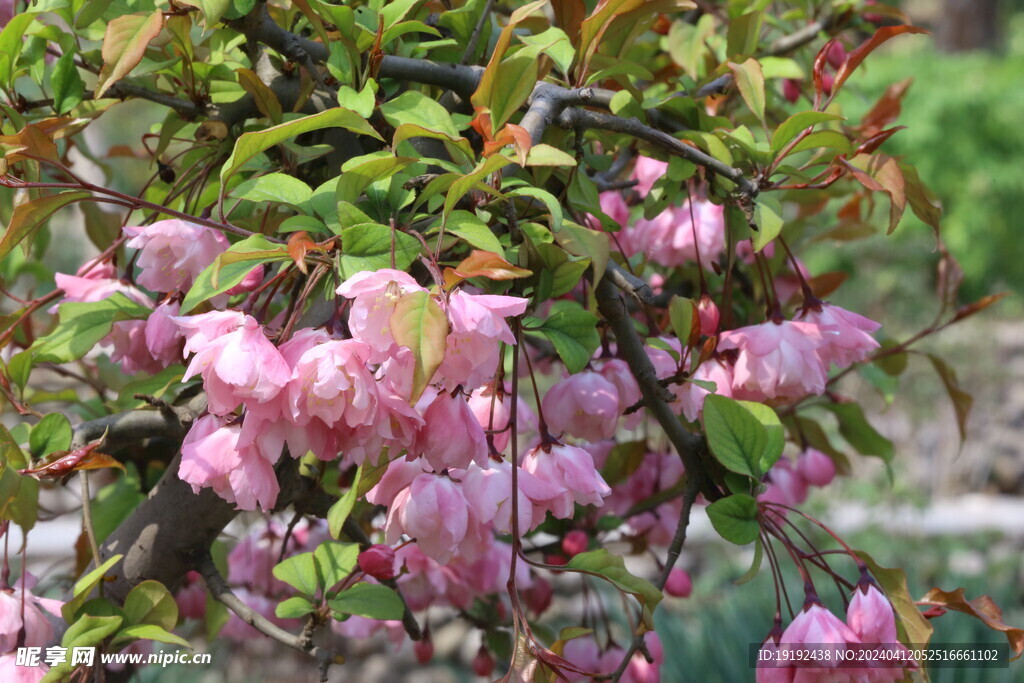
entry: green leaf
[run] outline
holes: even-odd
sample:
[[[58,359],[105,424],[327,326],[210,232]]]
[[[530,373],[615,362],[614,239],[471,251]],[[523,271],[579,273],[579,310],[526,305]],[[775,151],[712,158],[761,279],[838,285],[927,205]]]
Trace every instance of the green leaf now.
[[[68,112],[83,101],[84,89],[84,83],[74,63],[74,52],[70,51],[62,55],[57,61],[54,66],[50,81],[53,92],[54,108],[58,114],[63,114]]]
[[[274,577],[290,585],[302,594],[310,597],[315,596],[318,586],[318,575],[313,553],[307,552],[287,558],[273,568],[272,573]]]
[[[706,509],[709,518],[716,531],[723,539],[738,545],[745,545],[754,541],[758,538],[760,529],[758,518],[758,503],[752,496],[745,494],[734,494],[709,504]]]
[[[766,102],[764,77],[760,65],[756,59],[751,58],[740,64],[729,62],[728,65],[734,76],[736,84],[745,103],[760,121],[765,122],[765,106]]]
[[[611,582],[619,590],[632,595],[638,600],[643,610],[642,620],[646,630],[653,629],[652,613],[663,597],[661,592],[649,582],[630,573],[626,568],[622,557],[612,554],[603,549],[576,554],[563,568],[599,577]]]
[[[515,188],[507,192],[507,196],[525,196],[532,197],[541,201],[547,207],[550,217],[550,226],[553,233],[557,233],[562,228],[563,222],[563,211],[560,202],[550,193],[543,189],[527,186]]]
[[[100,99],[107,89],[125,76],[140,63],[150,42],[161,32],[164,24],[164,16],[160,9],[148,14],[144,13],[118,16],[110,20],[107,26],[103,41],[102,50],[103,64],[98,77],[95,89],[95,99]]]
[[[330,535],[335,539],[339,538],[344,523],[347,519],[351,512],[358,496],[359,483],[362,475],[362,468],[360,465],[357,469],[354,477],[349,489],[328,509],[327,519]]]
[[[527,154],[526,163],[527,167],[542,166],[567,167],[574,167],[578,165],[576,159],[569,154],[557,148],[544,143],[531,146]]]
[[[185,639],[158,625],[146,623],[130,625],[122,629],[115,635],[113,642],[114,647],[120,644],[142,639],[177,645],[191,649],[193,646]]]
[[[181,305],[180,311],[183,316],[199,304],[238,285],[259,264],[290,260],[286,246],[270,242],[265,236],[256,234],[232,245],[199,274]]]
[[[403,124],[412,124],[423,128],[440,132],[454,139],[461,137],[452,119],[450,112],[433,98],[428,96],[421,92],[410,90],[380,105],[380,111],[390,125],[396,129]]]
[[[694,330],[694,321],[698,319],[696,303],[691,299],[673,295],[669,305],[670,323],[675,334],[684,348],[689,346]]]
[[[585,367],[600,344],[600,337],[596,329],[598,317],[581,308],[577,303],[560,309],[543,322],[529,318],[530,333],[543,335],[554,345],[557,352],[571,374],[577,373]]]
[[[38,514],[38,504],[39,482],[35,478],[18,473],[11,462],[0,463],[0,519],[10,520],[21,526],[23,530],[27,532],[33,528],[37,520]]]
[[[274,202],[287,204],[298,207],[310,199],[312,192],[311,188],[304,182],[292,176],[282,173],[274,173],[248,179],[233,189],[230,193],[237,198],[255,202]]]
[[[410,349],[415,363],[414,367],[412,393],[409,403],[415,403],[444,359],[449,325],[446,315],[439,305],[428,292],[420,291],[402,295],[390,317],[390,328],[396,343]]]
[[[84,615],[71,624],[62,639],[62,645],[68,648],[94,646],[119,629],[124,620],[119,616],[94,616]]]
[[[778,153],[793,139],[804,130],[820,123],[828,121],[843,120],[842,116],[830,113],[813,111],[807,111],[794,114],[781,123],[772,135],[771,146],[773,152]]]
[[[476,188],[492,194],[497,194],[493,189],[482,182],[486,177],[512,162],[509,159],[499,154],[495,154],[481,161],[474,170],[452,182],[445,199],[443,215],[447,218],[454,209],[457,204],[471,189]]]
[[[124,557],[120,553],[109,558],[102,564],[88,573],[76,582],[74,586],[72,599],[64,604],[61,609],[61,613],[66,622],[71,623],[75,618],[79,609],[86,601],[90,593],[103,578],[106,573],[111,569]]]
[[[26,203],[20,204],[14,209],[5,232],[0,240],[0,261],[4,258],[21,242],[27,238],[31,239],[43,224],[57,211],[70,204],[90,198],[91,194],[87,192],[73,191],[44,196]]]
[[[571,221],[565,221],[562,225],[562,229],[554,233],[554,239],[561,247],[574,256],[590,258],[593,268],[594,276],[593,281],[595,285],[600,282],[606,270],[608,261],[610,257],[610,239],[608,234],[586,228]]]
[[[471,245],[483,250],[498,254],[504,258],[505,254],[501,243],[485,222],[472,213],[462,210],[456,210],[449,215],[445,223],[445,230],[459,236]]]
[[[146,580],[134,587],[125,599],[124,610],[127,621],[132,625],[138,625],[147,624],[170,630],[176,625],[179,611],[174,597],[162,583],[152,580]]]
[[[9,89],[12,84],[14,73],[14,67],[22,50],[26,31],[37,15],[37,12],[21,12],[13,14],[0,34],[0,84]]]
[[[756,202],[754,213],[754,220],[758,227],[758,231],[753,236],[753,247],[755,252],[759,252],[779,235],[784,225],[784,220],[782,216],[782,207],[779,201],[773,197],[759,196]]]
[[[848,443],[863,455],[872,455],[880,457],[887,463],[891,462],[894,456],[894,448],[892,443],[873,428],[868,422],[860,405],[855,403],[834,403],[823,406],[837,416],[840,433]]]
[[[363,161],[357,160],[351,160],[342,166],[342,174],[338,181],[335,193],[336,200],[355,203],[363,192],[375,182],[386,179],[399,172],[417,161],[416,159],[404,157],[384,156]]]
[[[186,5],[198,8],[202,13],[204,18],[203,25],[204,29],[209,30],[218,23],[231,6],[231,0],[179,0],[178,4]]]
[[[28,350],[24,350],[13,355],[7,364],[7,373],[10,379],[20,390],[24,390],[30,376],[32,365],[32,354]]]
[[[318,584],[327,592],[348,576],[356,568],[359,551],[359,545],[355,543],[343,543],[332,541],[324,541],[314,551],[314,559],[316,563],[319,578]]]
[[[759,572],[763,559],[764,553],[763,544],[759,535],[755,540],[755,552],[753,560],[750,567],[744,575],[734,581],[734,585],[741,585],[747,583],[755,578]]]
[[[226,188],[228,179],[247,162],[258,154],[286,140],[311,131],[337,127],[345,129],[355,133],[369,136],[383,142],[380,136],[366,120],[350,110],[339,107],[260,130],[244,133],[237,140],[231,154],[220,171],[221,186]]]
[[[404,605],[397,593],[388,587],[378,584],[358,583],[327,602],[336,613],[350,614],[378,620],[396,620],[401,619],[404,613]]]
[[[19,446],[19,441],[4,425],[0,424],[0,465],[4,466],[9,465],[16,469],[22,469],[27,467],[27,461]],[[26,422],[21,425],[27,427]]]
[[[74,302],[61,304],[59,308],[59,323],[51,333],[35,341],[31,348],[35,362],[45,362],[66,363],[82,357],[110,332],[114,322],[148,317],[153,310],[129,299],[119,292],[106,299],[95,302]]]
[[[307,598],[300,596],[293,596],[279,603],[275,609],[275,615],[279,618],[285,619],[302,618],[317,610]]]
[[[413,263],[420,252],[422,246],[416,238],[406,233],[393,230],[389,227],[380,224],[368,223],[345,228],[341,233],[342,241],[341,269],[343,277],[347,278],[361,271],[371,271],[392,267],[392,249],[394,249],[394,269],[405,270]]]
[[[774,412],[762,405],[744,401],[739,401],[712,393],[705,398],[702,417],[710,448],[718,460],[729,470],[758,479],[764,472],[763,463],[776,461],[781,452],[783,444],[780,440],[783,430],[776,416],[773,421],[767,414],[774,416]],[[769,422],[772,426],[766,426],[765,422]]]
[[[754,55],[757,51],[760,32],[764,16],[762,12],[756,11],[751,11],[729,21],[727,35],[727,54],[729,58],[740,55]]]
[[[850,154],[853,150],[852,145],[847,137],[843,134],[837,131],[831,130],[820,130],[811,133],[793,147],[789,154],[790,155],[813,149],[834,149],[843,154]]]
[[[33,428],[29,443],[32,457],[38,459],[56,451],[67,450],[70,446],[72,435],[72,428],[68,419],[65,415],[58,413],[52,413],[44,416]]]

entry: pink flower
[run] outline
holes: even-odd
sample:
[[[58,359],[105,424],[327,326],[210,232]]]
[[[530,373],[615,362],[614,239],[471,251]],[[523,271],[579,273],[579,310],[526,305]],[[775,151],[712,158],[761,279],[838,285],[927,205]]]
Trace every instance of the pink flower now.
[[[265,265],[259,265],[251,270],[243,279],[239,284],[226,291],[228,296],[250,292],[256,289],[262,283],[265,273]]]
[[[157,306],[145,323],[144,335],[146,347],[152,359],[165,368],[183,359],[181,341],[184,337],[174,319],[179,314],[180,304],[164,302]]]
[[[543,415],[554,434],[564,432],[587,441],[597,441],[610,438],[615,434],[619,413],[619,395],[615,385],[597,372],[585,371],[571,376],[555,384],[545,395],[542,402]]]
[[[448,392],[442,391],[436,397],[423,414],[425,425],[408,457],[413,458],[421,454],[434,470],[440,472],[448,468],[466,468],[473,462],[482,467],[487,467],[488,455],[486,437],[482,428],[466,401],[460,397],[453,397]]]
[[[824,392],[827,379],[826,369],[815,352],[826,343],[820,326],[802,322],[783,321],[764,323],[728,331],[720,334],[717,350],[737,349],[738,353],[733,376],[733,392],[745,391],[753,397],[780,398],[800,398],[808,394],[820,394]]]
[[[214,340],[236,330],[245,322],[246,314],[235,310],[226,310],[197,315],[178,317],[173,318],[185,337],[186,343],[184,349],[184,354],[193,353],[210,344]]]
[[[892,665],[900,661],[910,663],[912,659],[908,650],[898,639],[894,611],[890,602],[870,578],[865,576],[857,584],[847,610],[847,622],[851,630],[862,642],[887,646],[892,652],[899,652],[902,656],[889,661],[874,659],[867,661],[865,669],[851,670],[850,673],[866,674],[872,683],[900,680],[905,676],[905,669]]]
[[[685,570],[678,568],[673,568],[670,573],[667,581],[665,585],[665,592],[672,596],[685,598],[692,594],[693,586],[691,577]]]
[[[509,429],[511,396],[503,390],[496,393],[489,384],[474,390],[468,401],[468,405],[482,428],[486,431],[494,432],[491,436],[495,450],[500,453],[505,450],[510,440],[511,430]]]
[[[207,596],[204,583],[199,573],[195,571],[188,571],[181,586],[174,595],[180,614],[183,618],[201,619],[205,614]]]
[[[448,389],[452,389],[459,384],[468,389],[477,388],[494,375],[499,359],[501,342],[515,345],[515,337],[504,318],[521,315],[525,310],[529,300],[518,297],[470,294],[462,290],[457,290],[451,293],[447,303],[447,314],[451,329],[447,337],[444,360],[437,371]]]
[[[390,356],[394,341],[390,329],[390,318],[402,294],[418,291],[426,291],[407,273],[391,269],[382,269],[377,271],[363,271],[352,276],[338,287],[337,294],[353,300],[349,315],[348,324],[353,335],[369,344],[375,354],[369,359],[373,362],[381,362]]]
[[[792,507],[802,503],[807,500],[808,484],[788,458],[782,457],[770,469],[766,477],[768,485],[764,493],[759,496],[759,500],[781,504]]]
[[[618,396],[618,414],[625,414],[625,411],[639,403],[642,397],[639,387],[627,363],[623,359],[613,358],[605,361],[600,368],[600,375],[614,385]],[[625,417],[625,426],[629,429],[634,429],[643,417],[643,410],[638,410]]]
[[[291,378],[291,369],[278,350],[265,336],[262,328],[254,318],[245,314],[240,325],[233,330],[212,338],[202,345],[200,339],[206,339],[205,330],[187,338],[186,350],[196,350],[183,378],[183,382],[200,373],[209,398],[209,409],[213,414],[230,414],[241,401],[266,402],[275,397]],[[188,319],[174,318],[180,326],[185,327]],[[213,321],[219,325],[219,319]]]
[[[668,208],[650,220],[641,219],[636,222],[629,238],[630,245],[637,251],[643,251],[651,261],[666,267],[677,267],[697,260],[698,252],[703,267],[710,268],[710,264],[725,248],[724,208],[704,200],[696,200],[692,202],[693,209],[691,214],[691,201],[687,200],[682,206]],[[696,243],[693,237],[696,231]]]
[[[113,347],[110,357],[111,361],[120,365],[125,374],[135,374],[141,372],[155,374],[164,368],[162,364],[154,359],[147,348],[145,334],[146,322],[141,320],[115,321],[108,337]]]
[[[703,362],[692,375],[690,379],[705,382],[713,382],[715,386],[715,394],[732,398],[733,373],[731,367],[725,364],[718,358],[713,357]],[[708,389],[691,381],[685,381],[672,388],[679,401],[679,406],[688,421],[696,421],[701,413],[706,396],[712,392]]]
[[[39,664],[32,666],[18,664],[17,653],[13,651],[7,654],[0,655],[0,679],[8,683],[39,683],[49,671],[49,667],[43,659],[44,651],[40,655]]]
[[[14,588],[0,590],[0,652],[8,652],[18,647],[19,633],[24,627],[25,632],[24,645],[34,647],[47,646],[54,637],[54,628],[44,611],[60,618],[62,601],[37,597],[20,584]]]
[[[836,651],[846,651],[848,645],[855,645],[861,642],[855,633],[845,624],[818,602],[810,599],[802,611],[786,629],[780,638],[779,650],[798,650],[806,644],[818,647],[831,646],[833,650],[831,661],[822,667],[797,668],[797,679],[802,681],[805,674],[820,673],[830,671],[837,665]]]
[[[551,487],[557,493],[553,496],[533,500],[536,505],[534,523],[540,523],[546,510],[558,518],[569,518],[573,516],[575,504],[601,506],[604,498],[612,492],[595,468],[593,458],[586,450],[570,445],[555,444],[546,447],[539,446],[526,453],[522,468]]]
[[[511,533],[512,495],[511,464],[506,461],[498,463],[491,463],[487,469],[472,465],[464,471],[453,473],[462,483],[462,492],[476,519],[482,524],[491,524],[499,533]],[[524,533],[533,528],[534,517],[533,500],[537,497],[550,497],[557,495],[557,491],[538,480],[529,473],[521,469],[517,475],[519,487],[517,493],[519,532]]]
[[[387,518],[386,537],[389,544],[397,542],[403,533],[413,537],[426,555],[441,563],[447,563],[463,542],[475,521],[470,519],[469,507],[460,487],[449,478],[430,474],[421,474],[415,478],[409,486],[398,493],[390,507]]]
[[[236,504],[237,509],[254,510],[258,505],[265,510],[271,510],[279,492],[279,487],[272,461],[264,457],[256,447],[240,448],[238,444],[241,425],[228,423],[224,418],[208,415],[196,421],[183,441],[178,476],[191,486],[196,494],[202,488],[211,486],[222,499]]]
[[[650,158],[642,155],[637,158],[632,175],[634,179],[638,181],[635,188],[641,197],[645,197],[651,190],[655,182],[667,174],[668,167],[668,163]]]
[[[817,486],[826,486],[834,479],[836,472],[835,462],[827,455],[813,448],[808,448],[800,453],[797,459],[797,473],[809,484]]]
[[[832,362],[840,369],[862,360],[881,345],[869,334],[878,330],[881,325],[867,318],[833,305],[824,302],[819,305],[805,310],[799,320],[819,326],[823,330],[825,342],[816,352],[825,368]]]
[[[643,653],[637,652],[631,658],[620,680],[623,683],[660,683],[660,668],[664,661],[664,653],[662,644],[656,632],[649,631],[643,635],[647,651],[651,654],[653,661],[648,662]]]
[[[360,553],[357,560],[360,569],[367,574],[379,580],[393,579],[396,575],[395,566],[395,551],[389,546],[375,544]]]
[[[61,273],[55,273],[56,287],[65,293],[61,303],[74,302],[94,302],[103,300],[119,292],[136,302],[149,307],[153,306],[152,301],[139,289],[116,278],[113,264],[106,262],[97,264],[93,261],[88,261],[80,267],[74,276]],[[51,314],[57,312],[59,306],[55,306],[48,310]]]
[[[140,270],[137,280],[141,285],[155,292],[185,291],[190,286],[198,274],[211,264],[219,254],[227,250],[229,243],[226,237],[215,230],[178,219],[169,219],[146,226],[129,226],[122,229],[131,239],[126,243],[128,247],[140,250],[136,263]]]
[[[354,339],[342,340],[328,340],[307,349],[297,360],[287,390],[287,401],[291,419],[298,425],[307,425],[314,416],[329,427],[341,423],[350,428],[372,424],[377,414],[376,382],[366,365],[366,360],[371,354],[371,349],[364,342]]]
[[[720,319],[720,313],[714,301],[706,294],[699,299],[697,307],[701,330],[701,334],[705,336],[712,336],[717,333]]]

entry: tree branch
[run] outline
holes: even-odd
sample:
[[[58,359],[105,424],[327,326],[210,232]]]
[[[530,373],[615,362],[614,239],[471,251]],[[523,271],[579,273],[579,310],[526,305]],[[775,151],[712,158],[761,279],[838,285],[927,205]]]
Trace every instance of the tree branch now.
[[[721,495],[707,476],[702,458],[702,452],[706,451],[706,444],[702,438],[686,430],[668,405],[672,396],[658,380],[655,369],[646,354],[641,340],[627,311],[624,301],[610,278],[605,278],[597,285],[596,292],[599,311],[607,320],[615,336],[619,356],[626,361],[636,379],[646,406],[663,429],[682,460],[688,477],[694,480],[698,490],[710,500],[716,500]]]
[[[307,636],[293,634],[283,629],[253,610],[233,592],[218,570],[211,557],[207,553],[197,562],[197,569],[203,577],[212,597],[233,612],[243,621],[267,636],[289,647],[314,657],[321,666],[321,681],[327,681],[326,672],[330,665],[343,663],[343,658],[313,644]]]
[[[604,130],[626,134],[648,142],[674,155],[682,157],[717,173],[737,184],[743,194],[753,198],[758,192],[758,186],[744,176],[743,172],[720,161],[664,132],[648,126],[634,118],[627,119],[600,112],[572,108],[563,110],[559,118],[559,124],[565,128],[579,127]]]
[[[155,410],[131,410],[80,423],[74,427],[70,449],[74,449],[82,447],[106,434],[104,445],[123,445],[137,443],[152,437],[165,437],[179,439],[183,437],[194,420],[205,411],[207,402],[205,394],[200,394],[181,406],[171,406]]]

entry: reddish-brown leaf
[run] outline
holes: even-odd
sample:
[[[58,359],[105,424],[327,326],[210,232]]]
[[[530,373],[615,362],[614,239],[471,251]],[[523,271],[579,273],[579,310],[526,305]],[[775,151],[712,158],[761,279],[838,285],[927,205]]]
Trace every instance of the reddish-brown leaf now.
[[[884,142],[897,132],[906,128],[905,126],[898,126],[880,132],[866,140],[856,148],[853,155],[862,154],[871,154],[877,150]]]
[[[288,253],[291,258],[300,271],[304,274],[309,274],[305,262],[305,257],[308,252],[312,250],[321,251],[325,250],[324,246],[316,243],[309,237],[307,231],[298,231],[291,236],[288,241],[287,248]]]
[[[59,451],[44,464],[39,467],[19,470],[21,474],[34,476],[38,479],[59,479],[76,471],[114,467],[124,469],[121,463],[110,456],[96,450],[103,440],[102,438],[82,447],[69,451]]]
[[[464,279],[475,277],[484,277],[494,280],[508,280],[532,276],[532,271],[515,266],[496,253],[480,250],[473,250],[470,255],[459,264],[454,270],[454,274]]]
[[[983,297],[979,300],[961,307],[956,313],[955,320],[960,320],[971,315],[973,315],[987,308],[1009,294],[1009,292],[1002,292]]]
[[[913,81],[912,77],[890,85],[873,107],[863,118],[858,128],[861,133],[869,137],[873,136],[897,119],[901,110],[901,102]]]
[[[972,600],[966,600],[963,587],[949,592],[933,587],[917,604],[954,610],[979,619],[989,628],[1004,634],[1014,654],[1010,661],[1018,659],[1024,651],[1024,629],[1012,627],[1004,623],[1002,611],[988,595],[983,595]]]
[[[552,0],[551,4],[555,19],[556,26],[562,29],[569,37],[571,41],[575,44],[578,38],[581,24],[586,15],[586,7],[583,0]]]
[[[856,49],[848,54],[847,59],[837,71],[832,91],[833,97],[853,72],[871,52],[890,39],[903,34],[926,34],[931,33],[925,29],[910,25],[888,26],[879,28],[872,37]]]

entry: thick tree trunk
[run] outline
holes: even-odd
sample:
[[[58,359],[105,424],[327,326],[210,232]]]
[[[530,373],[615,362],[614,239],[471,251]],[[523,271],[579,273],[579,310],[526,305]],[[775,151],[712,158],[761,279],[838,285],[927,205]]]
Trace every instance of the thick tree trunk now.
[[[1002,34],[1000,20],[1001,0],[945,0],[936,24],[936,41],[940,49],[947,52],[954,52],[979,49],[996,50],[1001,46]]]

